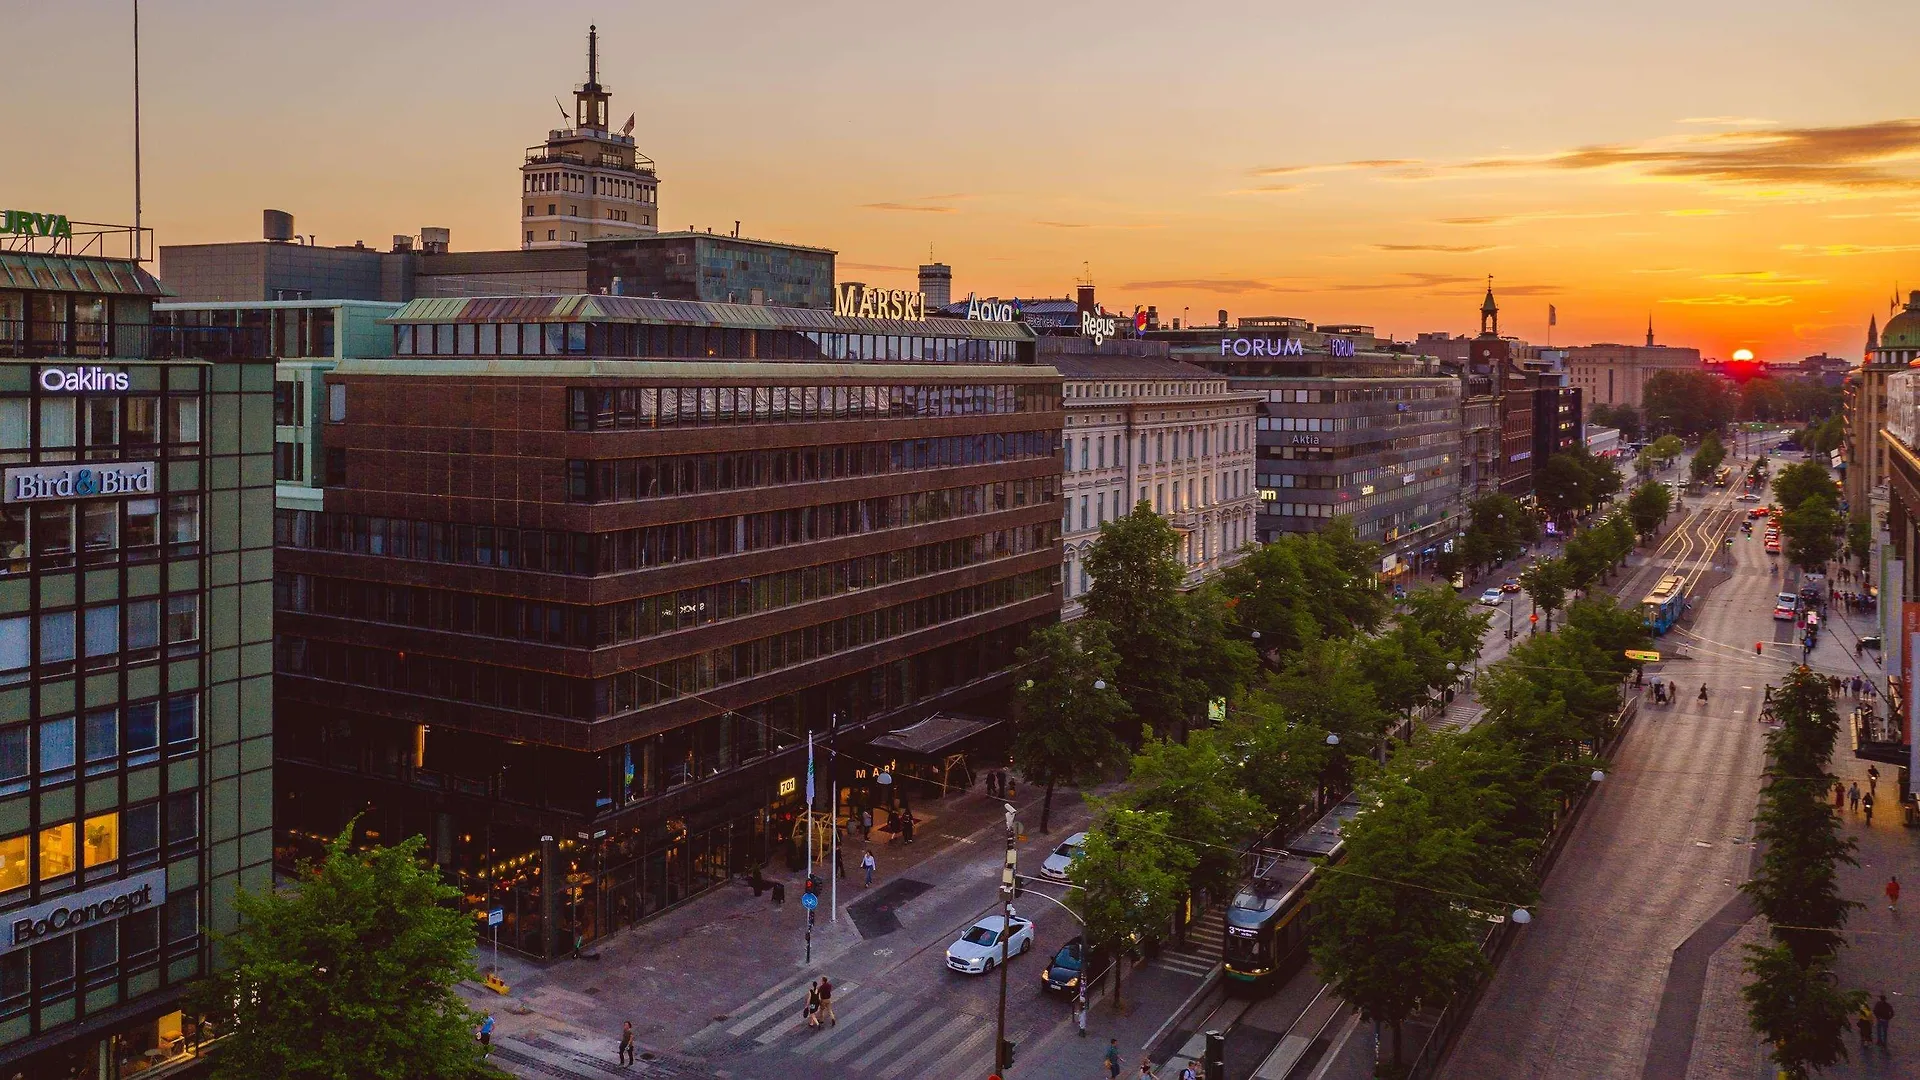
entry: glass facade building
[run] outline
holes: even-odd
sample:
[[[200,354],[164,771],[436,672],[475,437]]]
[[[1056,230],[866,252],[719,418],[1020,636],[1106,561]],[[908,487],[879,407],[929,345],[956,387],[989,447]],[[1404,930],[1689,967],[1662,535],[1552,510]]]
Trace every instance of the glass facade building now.
[[[991,712],[1026,633],[1059,617],[1061,376],[1035,363],[1025,327],[954,320],[868,321],[805,310],[583,294],[568,297],[416,300],[392,318],[393,358],[342,361],[324,379],[321,438],[327,471],[324,512],[283,508],[275,520],[280,855],[294,860],[357,816],[366,840],[391,841],[418,833],[475,910],[503,908],[502,946],[548,958],[694,896],[784,851],[794,831],[807,734],[835,730],[842,749],[956,706]]]
[[[187,1065],[197,1042],[180,1012],[182,989],[216,962],[208,931],[232,931],[236,891],[271,888],[271,663],[272,363],[192,358],[150,315],[158,284],[133,262],[0,253],[0,794],[0,1075],[120,1077]]]

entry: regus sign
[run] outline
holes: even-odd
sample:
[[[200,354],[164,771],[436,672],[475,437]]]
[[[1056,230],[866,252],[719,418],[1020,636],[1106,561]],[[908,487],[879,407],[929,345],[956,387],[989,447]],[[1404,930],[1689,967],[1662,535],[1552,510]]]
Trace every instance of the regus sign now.
[[[74,466],[55,466],[6,469],[3,502],[20,503],[66,499],[79,499],[150,494],[155,490],[156,463],[150,461]]]

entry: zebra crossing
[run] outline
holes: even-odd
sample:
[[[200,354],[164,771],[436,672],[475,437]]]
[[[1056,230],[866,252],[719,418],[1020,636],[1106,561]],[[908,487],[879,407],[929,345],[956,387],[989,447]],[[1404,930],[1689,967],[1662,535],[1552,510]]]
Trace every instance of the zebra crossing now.
[[[852,981],[835,984],[833,1001],[838,1023],[813,1030],[806,1025],[801,1008],[810,976],[801,976],[773,987],[688,1041],[687,1050],[706,1058],[778,1056],[791,1059],[779,1069],[782,1075],[856,1077],[867,1080],[955,1080],[977,1076],[992,1052],[993,1019]]]
[[[515,1076],[543,1080],[606,1080],[610,1077],[621,1077],[627,1080],[705,1080],[714,1074],[683,1062],[667,1060],[649,1052],[629,1067],[618,1062],[616,1041],[608,1038],[593,1039],[564,1029],[509,1035],[496,1040],[489,1061]]]

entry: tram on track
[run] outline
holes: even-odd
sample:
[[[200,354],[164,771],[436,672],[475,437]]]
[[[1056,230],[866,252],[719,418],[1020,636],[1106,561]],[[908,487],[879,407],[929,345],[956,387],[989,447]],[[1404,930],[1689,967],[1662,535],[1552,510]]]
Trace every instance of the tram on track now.
[[[1686,594],[1684,578],[1679,575],[1667,575],[1662,577],[1651,592],[1643,599],[1642,604],[1645,625],[1656,635],[1663,634],[1677,622],[1685,610]]]
[[[1250,991],[1269,989],[1282,983],[1304,962],[1311,925],[1311,894],[1325,867],[1337,864],[1346,854],[1340,828],[1360,814],[1360,804],[1351,796],[1289,839],[1284,850],[1258,849],[1253,853],[1254,870],[1226,908],[1223,972],[1228,988]]]

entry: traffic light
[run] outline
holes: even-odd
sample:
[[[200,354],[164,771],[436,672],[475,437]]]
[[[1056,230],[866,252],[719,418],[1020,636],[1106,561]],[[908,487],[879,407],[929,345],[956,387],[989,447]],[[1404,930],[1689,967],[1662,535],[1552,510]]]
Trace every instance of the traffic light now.
[[[1016,1043],[1012,1040],[1002,1039],[1000,1044],[1001,1050],[1001,1060],[999,1068],[1003,1070],[1011,1067],[1014,1063]]]
[[[803,891],[809,895],[817,895],[819,891],[818,879],[811,873],[806,878]]]

